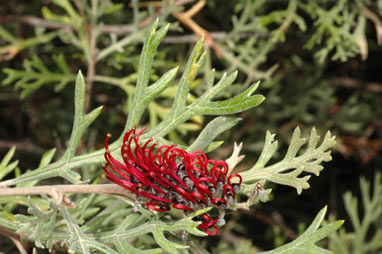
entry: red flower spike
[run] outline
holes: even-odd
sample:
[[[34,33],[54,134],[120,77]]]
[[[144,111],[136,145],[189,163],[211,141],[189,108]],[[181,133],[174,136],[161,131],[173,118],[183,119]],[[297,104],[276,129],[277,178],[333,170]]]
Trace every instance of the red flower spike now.
[[[170,146],[166,145],[159,146],[155,154],[154,150],[158,144],[150,138],[142,146],[139,140],[145,129],[144,127],[137,133],[135,125],[134,128],[126,132],[123,138],[123,144],[121,148],[123,163],[118,161],[112,156],[107,143],[112,135],[107,135],[105,142],[105,158],[110,168],[103,167],[108,179],[140,197],[138,202],[144,202],[147,208],[156,212],[164,212],[169,210],[171,203],[173,208],[185,211],[186,213],[210,206],[214,207],[229,206],[227,199],[231,200],[235,198],[235,194],[239,191],[242,180],[240,175],[236,174],[227,175],[228,171],[228,164],[224,161],[215,161],[210,159],[201,151],[197,151],[189,153],[184,150],[177,148],[175,144]],[[217,223],[221,217],[213,219],[206,213],[193,219],[203,222],[197,228],[202,229],[209,235],[216,235],[218,231]],[[231,183],[232,178],[238,178],[238,183]],[[114,174],[109,170],[111,169],[116,173]]]

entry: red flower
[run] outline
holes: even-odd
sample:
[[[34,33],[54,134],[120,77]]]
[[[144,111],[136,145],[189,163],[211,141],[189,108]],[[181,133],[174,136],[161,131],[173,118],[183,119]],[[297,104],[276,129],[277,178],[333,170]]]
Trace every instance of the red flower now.
[[[108,143],[110,135],[107,136],[105,142],[105,159],[110,167],[119,177],[113,174],[103,165],[103,169],[106,173],[108,179],[132,192],[136,194],[137,201],[145,203],[148,208],[154,211],[161,212],[168,211],[171,207],[191,212],[207,207],[211,207],[224,208],[231,205],[235,202],[235,195],[240,189],[240,185],[242,180],[240,175],[234,174],[227,176],[228,166],[225,161],[216,161],[208,159],[206,155],[201,151],[197,151],[189,153],[184,150],[177,148],[173,145],[169,146],[165,145],[160,146],[155,154],[153,151],[157,144],[152,142],[151,138],[145,142],[142,147],[139,141],[139,137],[143,133],[145,129],[136,134],[135,127],[124,134],[123,144],[121,148],[123,163],[113,158],[108,147]],[[218,231],[217,225],[220,217],[213,219],[206,213],[196,218],[203,223],[197,227],[204,230],[208,235],[215,235]],[[231,183],[232,178],[237,178],[238,183]],[[213,227],[213,231],[208,230]],[[131,146],[135,146],[134,150]]]

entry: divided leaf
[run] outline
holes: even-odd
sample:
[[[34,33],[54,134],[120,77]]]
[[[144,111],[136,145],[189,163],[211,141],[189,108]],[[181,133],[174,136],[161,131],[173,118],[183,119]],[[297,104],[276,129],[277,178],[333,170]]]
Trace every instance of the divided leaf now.
[[[351,253],[377,253],[382,250],[382,229],[380,226],[382,223],[382,174],[378,171],[374,177],[374,184],[371,192],[371,183],[361,176],[360,182],[363,212],[361,217],[358,212],[360,211],[357,197],[352,195],[350,191],[346,192],[343,196],[345,208],[350,218],[350,222],[354,231],[347,232],[343,228],[337,233],[330,236],[331,249],[338,253],[350,254]]]
[[[279,162],[269,166],[266,165],[277,150],[277,141],[274,141],[274,134],[267,133],[263,150],[256,164],[249,170],[240,173],[243,179],[244,192],[248,195],[252,192],[256,183],[261,180],[265,180],[279,184],[286,185],[296,188],[298,195],[305,189],[309,188],[308,180],[310,179],[310,175],[299,177],[301,174],[306,173],[318,175],[323,168],[320,164],[331,160],[330,150],[335,144],[335,137],[330,136],[332,135],[328,131],[321,145],[317,146],[320,137],[314,128],[312,129],[307,149],[302,154],[298,155],[299,151],[306,141],[301,135],[300,128],[295,128],[289,148],[284,158]]]
[[[132,246],[127,245],[127,239],[133,238],[150,233],[152,234],[157,244],[164,250],[170,253],[178,253],[177,249],[190,248],[188,246],[171,241],[167,239],[164,232],[177,232],[186,231],[191,234],[198,236],[203,236],[207,235],[196,227],[201,223],[191,219],[208,211],[212,208],[205,208],[207,209],[202,209],[190,214],[186,217],[173,223],[169,222],[164,222],[154,218],[147,222],[139,225],[136,224],[142,221],[143,216],[133,213],[128,214],[115,230],[110,232],[102,233],[100,236],[100,240],[107,242],[112,242],[121,249],[132,249]],[[156,249],[151,249],[150,252],[156,252]]]
[[[239,118],[231,117],[225,117],[221,116],[214,119],[206,125],[197,138],[186,150],[186,151],[190,152],[198,150],[203,150],[211,144],[212,144],[214,139],[220,134],[236,125],[239,121],[240,120]],[[218,142],[217,146],[220,146],[222,142]],[[212,147],[215,149],[218,147]]]
[[[28,238],[34,241],[35,245],[40,248],[48,247],[51,251],[53,244],[53,233],[55,226],[57,213],[59,208],[59,206],[50,200],[45,196],[42,197],[49,203],[50,210],[45,212],[41,211],[41,208],[36,205],[29,197],[28,200],[28,212],[33,216],[27,216],[19,214],[15,215],[15,222],[17,226],[17,232],[22,233],[28,235]]]
[[[3,82],[4,85],[15,83],[15,88],[23,89],[21,95],[23,98],[39,88],[44,85],[50,84],[54,84],[56,92],[63,89],[67,84],[73,82],[76,77],[70,70],[70,69],[66,63],[63,55],[61,54],[53,58],[54,61],[59,68],[61,72],[54,72],[48,69],[41,60],[38,56],[34,56],[31,60],[25,60],[23,64],[25,70],[18,70],[7,68],[2,69],[7,76],[7,77]]]
[[[317,242],[327,237],[341,227],[344,221],[336,221],[324,226],[319,229],[319,227],[325,216],[328,207],[324,207],[317,215],[307,230],[295,240],[291,242],[273,250],[259,253],[260,254],[314,254],[328,254],[333,252],[322,248],[316,245]]]
[[[75,89],[75,112],[72,133],[68,143],[68,146],[63,156],[57,161],[31,171],[29,171],[18,177],[1,183],[4,186],[14,185],[31,181],[41,180],[59,176],[73,183],[79,183],[81,176],[76,172],[71,169],[80,165],[73,163],[73,158],[78,147],[79,142],[90,124],[92,123],[101,112],[102,106],[95,109],[88,114],[84,114],[85,90],[85,81],[81,72],[79,72],[76,80]],[[51,160],[53,155],[54,154],[48,154],[47,160]],[[97,161],[102,161],[102,156],[100,156]],[[47,164],[43,160],[42,165]],[[82,160],[78,163],[82,166]],[[72,166],[67,166],[69,164]]]
[[[63,217],[66,221],[67,226],[70,233],[70,238],[66,241],[70,249],[76,252],[84,254],[90,254],[93,249],[97,250],[102,253],[113,254],[117,254],[117,252],[106,245],[95,239],[93,235],[84,233],[80,226],[78,225],[72,217],[66,205],[61,205],[61,209]]]
[[[3,159],[0,164],[0,180],[4,178],[6,176],[11,172],[16,169],[16,168],[18,164],[18,160],[14,161],[15,162],[10,163],[10,161],[13,156],[15,152],[16,147],[12,147],[3,158]]]

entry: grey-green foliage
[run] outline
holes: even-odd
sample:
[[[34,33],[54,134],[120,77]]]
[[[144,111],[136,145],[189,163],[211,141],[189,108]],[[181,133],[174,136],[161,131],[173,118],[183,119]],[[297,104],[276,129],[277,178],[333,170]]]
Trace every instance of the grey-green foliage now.
[[[30,202],[35,202],[37,206],[45,208],[49,206],[45,201],[41,199],[35,199],[34,197],[32,201],[28,198],[23,196],[17,197],[0,197],[0,215],[6,218],[10,218],[13,216],[12,212],[18,205],[22,205],[29,206]],[[15,151],[15,147],[12,147],[4,157],[0,165],[0,180],[6,176],[14,173],[17,178],[21,174],[19,168],[17,167],[18,161],[16,161],[9,163],[13,156]],[[46,166],[50,163],[53,158],[56,149],[51,149],[44,153],[37,168],[41,168]],[[30,181],[17,184],[16,187],[30,187],[35,185],[38,183],[38,179],[33,181]]]
[[[287,1],[283,4],[273,6],[267,1],[261,0],[257,1],[247,0],[236,3],[235,8],[241,10],[240,15],[232,15],[232,28],[225,37],[217,40],[224,62],[228,69],[238,69],[247,75],[246,84],[258,79],[274,79],[274,73],[282,63],[275,63],[265,71],[261,64],[265,63],[269,64],[269,54],[285,46],[279,42],[288,42],[289,36],[291,43],[300,37],[307,38],[304,42],[304,48],[312,51],[319,63],[323,63],[326,59],[345,61],[360,54],[364,60],[368,56],[368,41],[366,40],[367,22],[371,22],[375,28],[378,44],[382,44],[380,29],[380,18],[368,10],[376,5],[373,1],[367,0],[350,1],[346,0],[334,1],[329,0],[309,1],[295,0]],[[210,1],[210,7],[218,9],[218,2]],[[378,0],[377,12],[382,13],[382,4]],[[275,10],[275,6],[282,7]]]
[[[100,113],[102,109],[102,105],[87,114],[84,114],[85,90],[85,84],[83,76],[79,71],[75,87],[75,114],[72,133],[68,143],[68,146],[63,156],[58,160],[53,163],[44,166],[35,170],[26,173],[16,178],[2,182],[2,186],[14,185],[26,182],[40,180],[59,176],[73,183],[80,183],[80,175],[76,172],[72,170],[74,161],[74,155],[81,139],[88,126],[93,122]]]
[[[40,44],[49,42],[57,36],[57,32],[44,33],[40,31],[36,30],[36,37],[29,38],[25,39],[21,39],[16,37],[11,33],[5,29],[0,25],[0,38],[9,43],[8,44],[0,47],[0,60],[6,59],[7,60],[12,58],[19,52],[27,48],[36,46]]]
[[[328,10],[321,7],[318,3],[304,4],[302,5],[303,9],[313,17],[316,19],[314,23],[315,29],[314,33],[306,44],[305,47],[309,49],[313,49],[315,45],[325,44],[316,54],[316,56],[321,63],[327,58],[328,54],[334,51],[332,58],[332,60],[338,60],[345,61],[350,57],[354,57],[355,55],[360,53],[360,48],[353,33],[353,27],[352,25],[355,19],[360,13],[358,8],[352,8],[346,0],[341,0]],[[365,27],[363,27],[363,33],[365,33]],[[357,29],[362,29],[359,25]]]
[[[114,53],[119,51],[127,45],[139,42],[143,38],[147,28],[137,30],[119,40],[114,37],[105,39],[107,40],[111,39],[111,43],[96,51],[96,59],[91,60],[93,52],[91,52],[91,44],[94,42],[96,46],[101,39],[103,24],[100,19],[105,15],[109,15],[123,7],[123,4],[114,4],[110,1],[106,0],[102,1],[92,1],[91,4],[83,3],[79,4],[87,8],[86,17],[82,16],[84,13],[77,9],[75,4],[68,0],[51,1],[51,2],[62,11],[57,15],[46,6],[43,7],[41,11],[46,21],[52,22],[58,26],[56,31],[48,33],[42,33],[40,29],[36,29],[36,35],[26,39],[17,39],[1,26],[0,29],[0,37],[4,39],[9,43],[5,46],[0,47],[0,61],[2,58],[2,54],[15,54],[3,59],[12,59],[19,51],[42,45],[51,41],[54,37],[60,39],[63,44],[68,46],[72,53],[73,45],[76,50],[73,55],[67,54],[64,57],[61,53],[57,55],[55,49],[49,48],[45,49],[52,55],[52,59],[59,69],[59,73],[46,68],[45,61],[50,61],[47,58],[42,61],[38,56],[34,56],[31,60],[24,61],[22,70],[7,68],[3,70],[7,77],[2,83],[6,85],[14,84],[15,88],[20,89],[23,98],[39,88],[46,85],[52,85],[58,91],[74,80],[76,75],[73,71],[72,66],[68,66],[65,58],[76,58],[76,69],[83,67],[78,64],[78,56],[88,64],[91,61],[100,61]],[[138,22],[143,18],[136,14],[135,20]],[[96,77],[101,80],[111,77],[101,76]],[[90,28],[92,31],[92,36],[87,36]]]
[[[144,28],[139,24],[147,17],[146,13],[141,12],[138,6],[138,1],[132,1],[134,11],[133,22],[134,29],[128,34],[121,37],[115,34],[105,33],[103,19],[109,17],[125,6],[108,0],[96,0],[87,2],[75,3],[68,0],[53,1],[51,6],[43,6],[41,11],[45,20],[57,26],[56,31],[48,34],[37,33],[36,36],[24,40],[16,39],[5,29],[0,26],[0,35],[10,44],[0,48],[0,61],[2,50],[5,54],[14,50],[15,54],[24,49],[40,46],[49,41],[44,38],[48,36],[49,40],[55,38],[64,44],[57,50],[53,47],[44,47],[44,57],[34,56],[30,59],[25,60],[21,70],[16,68],[4,68],[3,72],[8,76],[3,80],[2,85],[12,85],[16,89],[21,91],[21,98],[25,98],[35,91],[45,86],[53,87],[56,92],[60,92],[65,86],[76,78],[75,72],[79,69],[91,69],[90,65],[105,66],[120,70],[127,58],[130,64],[134,65],[139,56],[133,55],[137,44],[145,39],[145,35],[150,28],[147,24]],[[151,72],[151,68],[146,68],[148,62],[153,63],[149,58],[143,58],[150,61],[141,63],[143,67],[136,73],[121,77],[110,76],[110,72],[97,67],[91,82],[97,82],[97,84],[112,85],[121,88],[126,94],[127,100],[123,103],[126,114],[133,105],[132,98],[136,99],[141,96],[134,96],[135,90],[134,83],[142,85],[149,80],[156,80],[163,88],[151,84],[149,92],[158,92],[161,97],[174,99],[177,90],[177,86],[168,87],[163,80],[158,80],[158,75],[154,74],[142,76],[144,70]],[[203,122],[203,116],[194,116],[189,122],[180,124],[169,134],[171,140],[183,141],[177,136],[176,131],[185,136],[188,131],[200,130]],[[166,105],[160,105],[153,101],[148,108],[150,126],[155,126],[159,119],[165,119],[171,108]],[[172,3],[165,3],[165,9],[159,17],[159,24],[165,23],[166,17],[179,9]],[[174,68],[161,78],[170,83],[175,76],[178,68]],[[58,66],[58,70],[47,69],[48,61]],[[141,52],[145,54],[151,54],[152,58],[156,47],[150,47],[148,52]],[[159,43],[161,37],[157,37],[155,42],[149,42],[153,45]],[[195,101],[195,96],[189,95],[187,101]],[[163,27],[161,34],[165,34],[169,28]],[[173,24],[171,29],[177,29],[177,25]],[[129,53],[128,57],[122,56],[125,52]],[[13,55],[5,59],[12,59]],[[156,88],[160,90],[151,91]],[[57,56],[57,51],[61,51]]]
[[[45,196],[42,197],[49,202],[49,210],[45,212],[40,210],[40,208],[28,197],[28,213],[33,216],[27,216],[19,214],[15,215],[15,223],[17,226],[17,232],[23,233],[28,235],[28,239],[34,241],[35,245],[40,248],[49,248],[51,251],[53,244],[53,238],[52,234],[55,229],[56,218],[59,207],[55,202],[50,200]]]
[[[223,89],[233,83],[236,73],[228,75],[224,75],[217,84],[213,86],[213,71],[211,74],[211,80],[205,93],[191,104],[186,105],[185,97],[187,96],[191,82],[197,74],[198,66],[202,65],[204,58],[202,53],[203,45],[202,39],[195,47],[190,57],[188,66],[184,72],[190,74],[180,80],[176,97],[181,99],[175,99],[178,109],[173,111],[159,124],[142,135],[142,139],[146,139],[152,137],[163,144],[171,142],[163,138],[178,125],[188,120],[195,115],[206,115],[229,114],[240,112],[258,105],[265,99],[260,95],[251,95],[257,89],[258,84],[253,85],[234,97],[229,99],[217,101],[212,101],[212,99],[219,96]],[[84,116],[85,86],[84,78],[80,72],[76,82],[75,97],[75,113],[73,129],[65,154],[57,161],[44,167],[25,174],[17,178],[6,181],[1,184],[4,186],[14,185],[21,182],[44,179],[57,176],[62,177],[73,183],[79,183],[79,175],[71,169],[80,166],[103,162],[103,149],[91,153],[77,156],[73,156],[80,140],[87,127],[94,121],[101,111],[102,107],[99,107]],[[156,82],[148,87],[148,76],[149,76],[154,54],[150,48],[155,48],[167,29],[166,27],[156,31],[158,22],[155,22],[149,33],[147,40],[142,51],[150,53],[142,55],[141,76],[137,81],[135,96],[139,99],[133,99],[133,106],[126,123],[125,130],[131,128],[134,124],[138,124],[147,105],[156,98],[163,89],[170,85],[176,73],[174,68],[165,74]],[[124,132],[110,147],[113,153],[119,151]],[[232,126],[232,118],[220,118],[219,124],[223,126],[227,124]],[[197,139],[193,147],[202,147],[207,145],[203,139]],[[227,128],[220,128],[219,131],[224,131]],[[219,132],[214,132],[217,136]]]
[[[52,84],[55,86],[55,90],[58,91],[62,89],[69,83],[74,81],[76,77],[70,70],[62,54],[59,55],[52,58],[59,68],[60,72],[53,72],[47,68],[38,56],[34,56],[31,60],[25,60],[23,64],[24,70],[17,70],[9,68],[4,68],[3,72],[7,74],[7,78],[3,82],[4,85],[14,84],[15,88],[22,89],[21,97],[23,98],[32,92],[38,89],[42,86],[46,84]]]
[[[209,208],[195,212],[182,219],[177,219],[171,213],[155,215],[142,208],[140,213],[133,213],[129,205],[133,202],[127,197],[119,197],[129,202],[124,203],[111,197],[97,197],[93,194],[78,197],[77,208],[69,209],[63,202],[57,203],[48,199],[49,205],[39,207],[29,200],[27,205],[32,216],[19,215],[15,220],[10,219],[0,220],[0,225],[15,230],[19,224],[18,231],[29,236],[36,245],[51,248],[53,240],[63,243],[72,251],[80,253],[90,253],[94,251],[102,253],[132,252],[137,253],[158,253],[160,248],[170,253],[177,253],[182,250],[187,251],[189,246],[181,243],[179,235],[182,231],[198,236],[207,235],[196,228],[200,222],[191,219],[211,209]],[[177,86],[177,90],[171,111],[162,122],[150,129],[141,136],[142,141],[152,137],[161,144],[172,144],[164,137],[180,124],[185,122],[195,115],[224,115],[237,113],[258,106],[265,98],[260,95],[253,95],[259,84],[255,83],[240,93],[228,99],[216,100],[235,80],[237,73],[224,74],[215,85],[214,71],[211,72],[204,93],[189,104],[186,99],[190,91],[190,87],[205,59],[202,39],[194,47],[183,74]],[[268,132],[264,152],[256,165],[242,174],[246,188],[245,194],[249,194],[248,188],[257,181],[269,181],[295,187],[299,192],[308,187],[308,177],[297,178],[302,171],[318,174],[322,168],[319,164],[330,159],[328,149],[335,143],[329,133],[321,145],[317,147],[319,137],[313,129],[307,150],[297,157],[297,153],[306,140],[300,138],[300,131],[296,129],[286,156],[280,163],[268,167],[264,167],[277,148],[277,143],[273,141],[273,136]],[[50,164],[54,151],[50,151],[37,169],[25,173],[15,178],[0,182],[0,188],[40,181],[51,177],[60,177],[72,183],[79,183],[85,179],[73,169],[103,163],[103,149],[93,152],[76,155],[79,143],[88,127],[101,113],[101,106],[88,113],[84,113],[85,93],[85,81],[80,71],[75,85],[75,112],[72,133],[63,156]],[[155,52],[160,41],[167,32],[168,26],[157,29],[157,20],[150,29],[142,50],[136,87],[129,115],[126,122],[125,130],[140,123],[143,114],[151,102],[163,91],[174,82],[177,68],[170,70],[151,85],[149,78]],[[340,226],[341,222],[336,222],[317,230],[325,213],[326,208],[319,213],[313,224],[300,238],[284,247],[290,251],[297,251],[303,245],[313,253],[322,253],[322,249],[316,246],[315,242],[327,236]],[[213,143],[214,138],[222,132],[234,126],[239,119],[231,116],[227,117],[219,116],[204,129],[188,150],[217,148],[221,142]],[[109,147],[113,154],[118,158],[123,134]],[[203,249],[191,240],[190,245],[199,250]],[[7,155],[4,164],[8,164],[11,156]],[[284,172],[290,169],[294,169],[289,173]],[[140,241],[135,241],[139,237]]]
[[[351,254],[367,254],[380,253],[382,249],[382,175],[379,171],[374,177],[374,182],[371,191],[371,184],[363,176],[360,180],[361,197],[363,210],[360,217],[359,211],[358,198],[349,191],[345,193],[343,197],[346,210],[351,220],[345,222],[352,226],[353,231],[346,231],[344,228],[329,237],[331,247],[336,253]]]

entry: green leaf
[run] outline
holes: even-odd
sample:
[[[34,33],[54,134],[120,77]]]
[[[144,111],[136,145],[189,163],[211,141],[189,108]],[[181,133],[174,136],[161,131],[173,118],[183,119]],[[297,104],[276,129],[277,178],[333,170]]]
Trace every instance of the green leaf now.
[[[18,160],[13,162],[10,165],[9,163],[14,154],[16,148],[15,146],[11,148],[4,157],[0,164],[0,180],[2,179],[11,172],[16,169],[16,168],[18,164]]]
[[[134,238],[148,233],[152,233],[158,245],[163,249],[170,253],[178,253],[177,249],[181,249],[188,248],[188,246],[182,245],[172,241],[168,240],[164,234],[165,232],[182,231],[186,231],[193,235],[200,236],[206,236],[207,234],[199,230],[197,226],[201,223],[197,221],[193,221],[193,218],[202,214],[209,211],[211,207],[199,210],[194,212],[190,214],[186,217],[182,219],[172,223],[168,222],[163,222],[157,219],[153,219],[143,224],[139,225],[139,214],[134,214],[132,213],[126,216],[123,221],[119,224],[117,228],[110,232],[103,233],[99,236],[101,240],[108,242],[121,241],[125,241],[129,238]],[[140,219],[144,218],[142,215]]]
[[[28,206],[29,204],[28,212],[33,216],[15,215],[15,222],[18,226],[17,231],[18,233],[22,233],[28,235],[28,238],[34,241],[35,245],[40,248],[49,248],[51,251],[53,244],[53,231],[54,231],[57,213],[59,206],[45,196],[42,197],[48,202],[51,209],[45,212],[41,211],[41,208],[36,205],[29,197],[28,200]]]
[[[201,114],[212,115],[221,115],[238,113],[257,106],[264,101],[264,97],[260,95],[256,95],[248,98],[244,98],[238,95],[233,98],[224,101],[214,102],[206,102],[196,108],[197,112]]]
[[[69,16],[64,20],[68,20],[71,25],[76,28],[78,28],[82,23],[82,19],[80,15],[75,9],[70,2],[71,1],[65,0],[53,0],[53,4],[54,3],[64,9]],[[66,16],[61,16],[64,17]]]
[[[42,86],[52,84],[55,86],[55,90],[58,91],[65,87],[69,83],[75,80],[75,76],[70,70],[65,61],[63,54],[53,58],[55,62],[60,68],[60,72],[55,72],[51,71],[46,67],[38,56],[34,56],[31,60],[25,60],[23,64],[24,70],[18,70],[7,68],[2,69],[7,76],[8,77],[2,81],[3,85],[8,85],[14,83],[14,88],[23,90],[22,91],[21,95],[23,99],[28,95]]]
[[[239,118],[231,117],[218,117],[214,119],[202,130],[202,131],[197,138],[187,149],[188,152],[190,152],[198,150],[203,150],[212,143],[213,140],[220,134],[236,125],[240,119]]]
[[[162,93],[171,83],[174,79],[177,73],[178,69],[178,67],[175,67],[167,72],[153,84],[148,87],[148,90],[144,100],[148,102],[152,101],[155,97]]]
[[[316,245],[316,241],[317,242],[327,237],[341,227],[344,221],[336,221],[322,227],[318,229],[321,223],[325,216],[328,207],[324,207],[317,215],[313,222],[306,231],[295,240],[290,243],[284,245],[280,247],[270,251],[260,252],[259,254],[313,254],[328,254],[333,252],[324,249]]]
[[[179,84],[177,93],[171,110],[171,115],[176,115],[179,110],[185,107],[186,103],[186,99],[190,89],[192,82],[195,78],[201,66],[204,61],[205,55],[205,51],[201,57],[202,49],[203,51],[204,38],[201,38],[196,45],[195,45],[187,63]]]
[[[346,4],[346,1],[337,1],[329,10],[316,3],[311,3],[308,5],[302,5],[307,13],[315,18],[314,26],[312,30],[313,34],[304,46],[306,49],[313,49],[317,45],[322,45],[322,48],[314,55],[322,64],[329,54],[334,51],[331,58],[333,60],[337,60],[346,61],[349,57],[353,57],[361,52],[356,37],[352,34],[355,26],[359,27],[359,25],[355,24],[355,16],[360,15],[361,8],[354,8],[350,5]],[[363,21],[360,18],[358,22]]]
[[[78,225],[72,217],[66,205],[61,205],[61,210],[69,231],[71,235],[67,242],[70,249],[83,254],[90,254],[92,249],[98,250],[104,253],[111,254],[115,254],[119,253],[109,247],[94,239],[93,235],[84,233],[80,226]]]
[[[77,79],[75,85],[75,113],[73,127],[71,136],[69,142],[68,146],[62,158],[63,162],[68,162],[74,155],[81,139],[84,133],[87,128],[95,119],[102,111],[102,106],[95,109],[88,114],[84,115],[85,92],[86,90],[84,78],[80,70],[78,74]]]
[[[125,131],[130,128],[132,128],[134,124],[137,124],[147,106],[148,102],[152,100],[155,96],[148,96],[146,100],[143,99],[147,91],[151,69],[152,64],[156,50],[160,42],[167,32],[169,27],[169,23],[167,26],[160,28],[157,32],[156,29],[159,21],[157,19],[153,24],[147,37],[142,50],[140,58],[137,82],[131,108],[135,109],[130,112],[125,128]],[[172,70],[161,80],[152,88],[155,93],[158,94],[170,83],[176,74],[176,70]]]
[[[6,219],[5,212],[1,211],[3,212],[0,212],[0,224],[1,226],[11,230],[16,231],[18,228],[18,224],[13,221],[7,218]]]
[[[80,141],[87,128],[96,118],[101,113],[102,105],[84,116],[85,88],[85,83],[84,78],[81,72],[79,72],[76,82],[75,95],[75,113],[72,133],[68,143],[68,146],[63,156],[58,161],[32,171],[27,172],[17,178],[2,182],[1,185],[6,186],[9,184],[14,185],[30,181],[42,180],[47,178],[60,176],[73,183],[79,183],[81,177],[77,172],[70,170],[77,165],[71,161],[74,156]],[[97,161],[102,161],[102,157],[100,156]],[[48,157],[53,156],[52,150]],[[74,167],[67,167],[68,164]],[[82,166],[82,162],[80,159],[80,163]]]
[[[172,254],[176,254],[178,253],[177,249],[185,249],[189,247],[189,246],[184,245],[172,242],[166,239],[166,238],[164,235],[163,230],[158,228],[154,228],[152,231],[153,235],[155,240],[161,248],[168,252]]]
[[[208,153],[215,150],[221,146],[224,142],[225,141],[213,141],[204,149],[205,153]]]
[[[0,37],[6,41],[13,43],[17,43],[17,38],[15,37],[9,32],[1,26],[0,27]]]
[[[376,253],[382,250],[382,244],[381,240],[382,234],[382,230],[380,226],[382,215],[382,174],[378,171],[374,177],[374,181],[372,191],[371,190],[370,182],[366,181],[364,177],[361,177],[360,181],[360,185],[362,201],[362,210],[361,217],[359,213],[360,209],[357,196],[353,196],[350,191],[346,192],[343,196],[346,211],[350,218],[350,222],[353,230],[346,232],[344,229],[337,233],[330,236],[330,241],[332,249],[339,253],[364,253]]]
[[[307,150],[300,155],[296,155],[300,149],[305,143],[305,139],[301,138],[301,133],[299,128],[295,128],[289,148],[283,160],[270,166],[265,166],[277,150],[277,141],[273,140],[274,136],[268,132],[266,138],[264,147],[259,159],[255,165],[249,170],[240,173],[243,179],[243,184],[251,184],[255,185],[257,181],[262,180],[270,181],[278,184],[287,185],[296,188],[298,195],[305,189],[309,188],[308,182],[310,175],[299,177],[303,172],[318,175],[323,168],[320,164],[324,161],[331,161],[330,149],[335,145],[335,138],[331,136],[330,132],[327,133],[321,145],[317,147],[319,136],[314,128],[312,129]],[[249,195],[251,193],[245,193]],[[253,186],[252,191],[255,186]]]
[[[123,3],[118,3],[120,4],[113,4],[104,10],[104,13],[107,14],[111,14],[122,9],[123,9],[124,5]]]
[[[40,163],[38,167],[39,168],[41,168],[47,166],[49,163],[50,165],[51,160],[52,160],[54,155],[56,151],[56,148],[52,148],[54,149],[49,150],[43,154],[42,159],[41,157]]]
[[[0,25],[0,37],[6,41],[10,43],[4,46],[0,46],[0,58],[3,60],[7,60],[11,59],[21,51],[28,48],[36,46],[40,44],[46,44],[56,37],[58,33],[56,31],[48,33],[42,34],[38,34],[34,37],[26,38],[22,38],[20,39],[14,36],[9,32]]]
[[[232,74],[230,75],[224,75],[218,83],[212,88],[208,85],[209,89],[200,97],[189,105],[185,105],[185,101],[176,98],[184,95],[185,90],[189,91],[189,87],[180,85],[170,114],[153,130],[143,135],[144,138],[151,136],[157,138],[162,137],[172,131],[175,127],[191,118],[193,116],[199,114],[203,115],[220,114],[231,114],[240,112],[258,105],[264,100],[264,96],[258,95],[250,96],[258,88],[258,83],[254,84],[243,92],[233,98],[217,102],[211,102],[214,96],[220,95],[220,87],[226,87],[232,83],[236,74]],[[176,110],[173,108],[178,106],[182,108]],[[212,78],[208,81],[212,83]],[[193,79],[193,75],[189,78]]]

